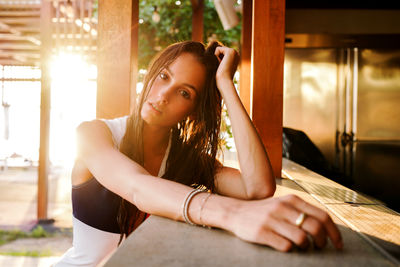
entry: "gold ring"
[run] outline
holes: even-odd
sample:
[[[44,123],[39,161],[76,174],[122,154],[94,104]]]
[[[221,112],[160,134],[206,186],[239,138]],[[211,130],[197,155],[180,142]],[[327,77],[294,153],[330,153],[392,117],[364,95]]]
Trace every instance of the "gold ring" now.
[[[297,227],[301,227],[301,226],[303,223],[306,217],[306,214],[302,212],[298,217],[295,222],[295,224]]]

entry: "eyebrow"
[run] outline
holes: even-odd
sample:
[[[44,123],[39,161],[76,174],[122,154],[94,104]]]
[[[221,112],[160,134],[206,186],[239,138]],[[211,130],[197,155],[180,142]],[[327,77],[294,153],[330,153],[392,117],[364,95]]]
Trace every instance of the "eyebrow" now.
[[[190,88],[195,91],[196,94],[198,94],[198,91],[195,86],[192,85],[187,83],[183,83],[183,85]],[[165,68],[169,74],[173,77],[174,76],[172,71],[170,70],[168,66],[165,67]]]

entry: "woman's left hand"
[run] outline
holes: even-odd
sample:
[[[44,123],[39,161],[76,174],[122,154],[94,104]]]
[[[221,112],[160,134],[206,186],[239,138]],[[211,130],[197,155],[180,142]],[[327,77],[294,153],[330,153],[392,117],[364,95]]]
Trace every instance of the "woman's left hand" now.
[[[219,83],[220,83],[224,80],[228,80],[232,81],[234,75],[238,65],[239,61],[239,56],[235,49],[223,46],[221,46],[216,48],[215,53],[216,56],[220,62],[220,64],[217,70],[216,76],[216,80],[218,88],[220,88]]]

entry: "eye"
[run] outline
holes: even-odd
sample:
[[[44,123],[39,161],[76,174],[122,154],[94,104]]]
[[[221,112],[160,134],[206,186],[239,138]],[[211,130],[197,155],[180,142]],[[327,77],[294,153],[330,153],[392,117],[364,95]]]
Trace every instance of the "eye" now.
[[[163,80],[169,79],[168,78],[168,77],[166,73],[162,72],[159,74],[159,77]]]
[[[190,99],[190,94],[185,90],[180,90],[179,92],[184,98],[189,99]]]

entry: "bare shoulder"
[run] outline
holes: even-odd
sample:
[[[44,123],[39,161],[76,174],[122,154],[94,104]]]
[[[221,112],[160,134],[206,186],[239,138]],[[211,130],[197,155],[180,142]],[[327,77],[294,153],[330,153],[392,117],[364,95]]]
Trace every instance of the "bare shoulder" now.
[[[114,145],[111,132],[108,127],[103,121],[99,120],[95,120],[91,121],[87,121],[83,122],[77,127],[76,132],[76,162],[80,161],[87,163],[88,160],[93,159],[96,155],[100,155],[108,152],[110,149],[114,149]],[[83,168],[77,166],[76,168],[81,169]]]
[[[83,122],[78,126],[76,130],[77,138],[77,143],[78,147],[93,143],[99,144],[104,143],[112,144],[112,136],[111,132],[106,123],[100,120],[94,120],[88,121]]]
[[[101,120],[96,119],[94,120],[81,122],[76,129],[76,130],[78,134],[82,134],[100,131],[102,131],[110,133],[110,132],[105,122]]]

